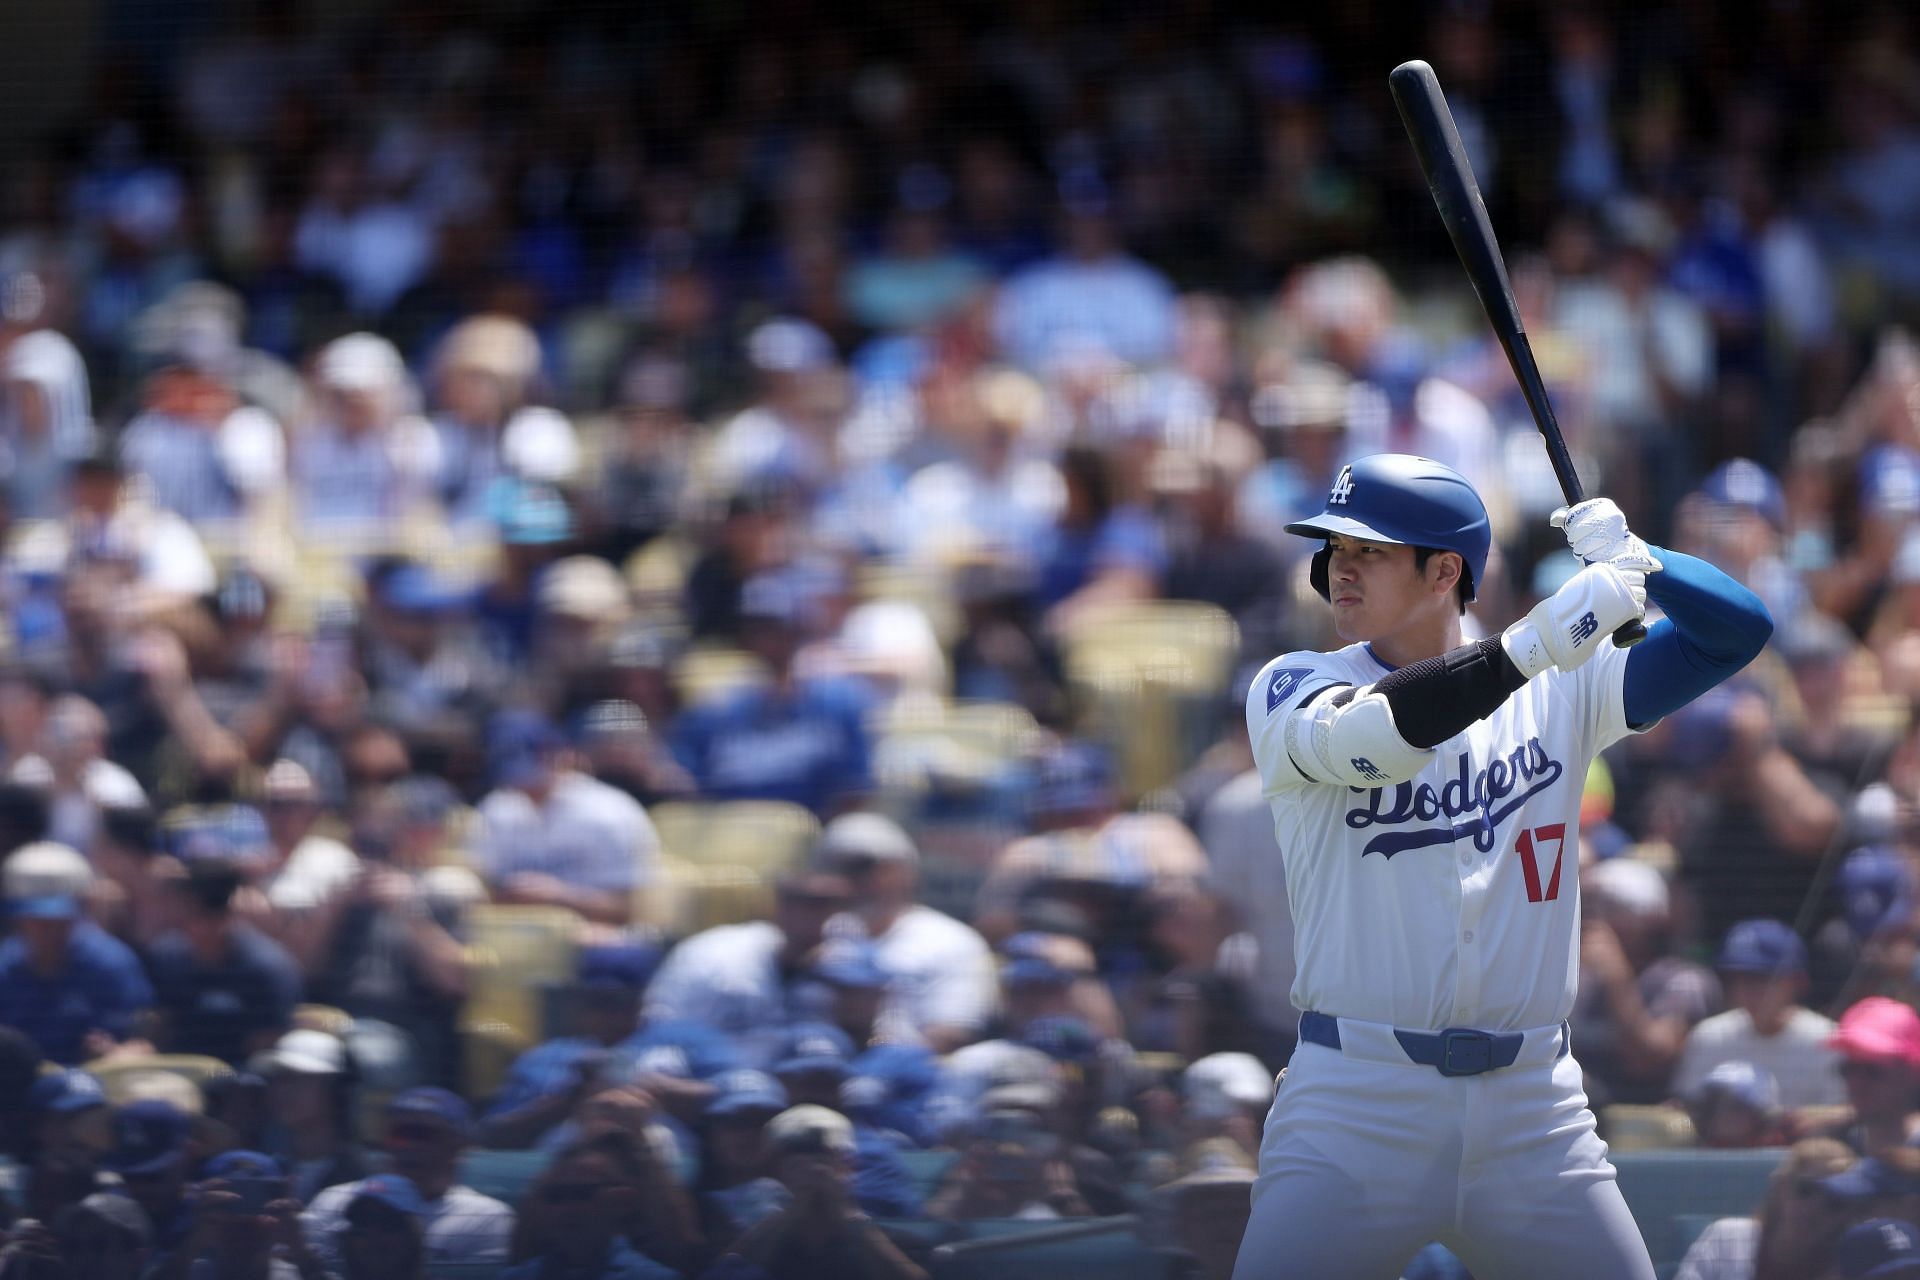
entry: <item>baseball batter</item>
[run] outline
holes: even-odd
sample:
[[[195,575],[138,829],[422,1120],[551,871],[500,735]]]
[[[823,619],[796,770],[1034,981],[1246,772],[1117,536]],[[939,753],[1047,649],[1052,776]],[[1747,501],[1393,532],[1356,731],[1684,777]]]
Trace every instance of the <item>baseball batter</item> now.
[[[1464,644],[1460,617],[1484,575],[1491,536],[1484,504],[1462,476],[1435,461],[1377,453],[1342,470],[1321,514],[1287,528],[1325,542],[1312,561],[1312,583],[1330,601],[1344,649],[1286,654],[1266,665],[1249,690],[1245,713],[1276,824],[1295,919],[1300,1042],[1269,1114],[1236,1280],[1391,1278],[1430,1240],[1446,1243],[1481,1280],[1648,1280],[1654,1272],[1595,1129],[1565,1025],[1575,994],[1579,948],[1578,811],[1589,760],[1606,745],[1654,723],[1745,666],[1767,641],[1772,623],[1759,599],[1702,561],[1645,545],[1606,498],[1554,513],[1585,568],[1500,636]],[[1610,633],[1643,613],[1650,595],[1666,615],[1634,649],[1615,649]]]

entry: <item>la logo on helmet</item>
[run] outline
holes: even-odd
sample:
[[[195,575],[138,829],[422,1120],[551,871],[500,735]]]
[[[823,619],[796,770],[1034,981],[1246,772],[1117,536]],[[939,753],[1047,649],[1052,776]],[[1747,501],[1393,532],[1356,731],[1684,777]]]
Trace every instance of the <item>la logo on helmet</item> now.
[[[1343,505],[1347,503],[1353,490],[1352,467],[1349,465],[1342,468],[1330,493],[1328,501],[1330,505]]]

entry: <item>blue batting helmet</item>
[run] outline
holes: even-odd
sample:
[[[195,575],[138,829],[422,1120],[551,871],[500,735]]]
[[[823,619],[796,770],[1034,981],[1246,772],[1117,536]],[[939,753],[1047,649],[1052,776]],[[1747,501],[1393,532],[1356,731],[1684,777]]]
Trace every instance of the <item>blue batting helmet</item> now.
[[[1465,563],[1466,598],[1472,600],[1483,577],[1491,539],[1489,519],[1482,500],[1463,476],[1441,463],[1409,454],[1383,453],[1365,456],[1342,468],[1319,515],[1286,525],[1288,532],[1324,539],[1335,534],[1377,542],[1440,549],[1458,553]],[[1310,576],[1313,586],[1324,597],[1328,597],[1328,549],[1324,548],[1313,557]]]

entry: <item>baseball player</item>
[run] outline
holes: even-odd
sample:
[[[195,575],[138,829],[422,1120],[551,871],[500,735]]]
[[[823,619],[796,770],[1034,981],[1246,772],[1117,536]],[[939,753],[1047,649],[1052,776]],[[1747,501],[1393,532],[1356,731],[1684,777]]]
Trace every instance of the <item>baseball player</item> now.
[[[1271,661],[1252,683],[1245,706],[1257,763],[1275,819],[1297,931],[1299,1043],[1269,1113],[1236,1280],[1392,1278],[1426,1242],[1442,1241],[1482,1280],[1650,1280],[1654,1272],[1598,1136],[1568,1040],[1579,950],[1578,810],[1589,760],[1606,745],[1654,723],[1745,666],[1766,642],[1773,624],[1757,597],[1702,561],[1645,545],[1610,500],[1594,499],[1553,514],[1585,568],[1501,635],[1463,644],[1461,617],[1484,575],[1491,534],[1483,502],[1460,474],[1422,457],[1376,453],[1340,471],[1321,514],[1286,527],[1325,542],[1311,562],[1312,584],[1332,604],[1341,650],[1291,653]],[[1667,615],[1637,647],[1617,650],[1610,633],[1643,613],[1649,595]]]

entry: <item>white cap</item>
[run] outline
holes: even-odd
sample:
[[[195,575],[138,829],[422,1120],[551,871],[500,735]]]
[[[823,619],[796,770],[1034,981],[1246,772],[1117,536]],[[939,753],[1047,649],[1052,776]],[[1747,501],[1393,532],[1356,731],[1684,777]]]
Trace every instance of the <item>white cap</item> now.
[[[831,341],[823,330],[806,320],[784,318],[767,321],[754,330],[747,341],[748,361],[759,371],[772,373],[796,373],[821,368],[833,363],[834,353]]]
[[[541,577],[538,588],[538,603],[545,612],[594,622],[623,620],[628,611],[628,594],[625,580],[613,566],[596,556],[578,555],[565,558],[550,566]]]
[[[856,812],[835,817],[823,830],[818,848],[818,857],[821,862],[831,864],[856,858],[917,864],[919,855],[913,841],[897,823],[879,814]]]
[[[20,847],[4,861],[4,896],[10,902],[57,898],[76,898],[85,894],[92,881],[91,869],[84,856],[70,846],[54,841],[37,841]]]
[[[581,468],[581,451],[575,427],[566,416],[553,409],[541,406],[527,406],[516,411],[508,419],[502,430],[500,449],[502,459],[513,472],[529,480],[557,484],[573,479]]]
[[[306,1075],[340,1075],[346,1071],[346,1051],[344,1043],[334,1035],[316,1029],[297,1029],[284,1034],[269,1052],[261,1056],[260,1069],[267,1072],[280,1071]]]
[[[375,334],[361,332],[347,335],[328,344],[320,353],[315,365],[315,378],[321,385],[342,390],[381,391],[401,384],[406,376],[405,364],[399,352],[391,342]]]
[[[1665,878],[1656,867],[1628,856],[1619,856],[1600,862],[1587,873],[1589,888],[1609,905],[1631,916],[1644,918],[1664,916],[1669,912],[1670,896]]]
[[[1247,1053],[1223,1052],[1202,1057],[1188,1066],[1182,1078],[1183,1099],[1189,1109],[1200,1113],[1217,1115],[1239,1107],[1263,1107],[1272,1100],[1275,1080],[1258,1059]]]
[[[850,1154],[855,1150],[855,1139],[851,1122],[839,1113],[818,1105],[804,1104],[785,1110],[768,1122],[765,1131],[766,1139],[774,1149],[792,1153],[815,1152],[830,1152]]]

